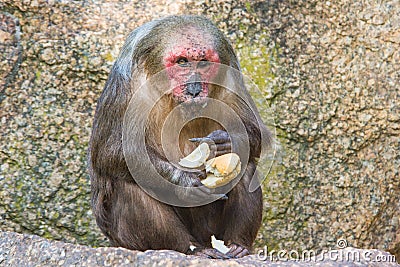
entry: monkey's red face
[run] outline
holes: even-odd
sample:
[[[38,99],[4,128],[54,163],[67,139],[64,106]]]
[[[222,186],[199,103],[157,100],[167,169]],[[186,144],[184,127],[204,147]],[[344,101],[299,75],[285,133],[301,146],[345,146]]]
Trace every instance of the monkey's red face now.
[[[218,73],[218,64],[220,60],[217,52],[214,48],[210,39],[202,33],[195,29],[189,29],[186,33],[177,34],[178,40],[173,40],[176,42],[168,48],[166,54],[164,55],[163,62],[171,82],[173,98],[180,103],[187,102],[201,102],[207,97],[209,92],[208,83]]]

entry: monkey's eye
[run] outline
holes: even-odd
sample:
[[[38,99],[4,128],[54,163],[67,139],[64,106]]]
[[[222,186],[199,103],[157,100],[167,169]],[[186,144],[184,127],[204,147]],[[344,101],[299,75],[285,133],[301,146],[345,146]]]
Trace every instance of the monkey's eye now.
[[[183,67],[187,67],[189,64],[188,59],[184,57],[179,57],[181,58],[178,58],[176,62],[179,66]]]
[[[199,61],[197,65],[199,69],[200,68],[204,68],[210,65],[210,62],[208,60],[202,59],[204,60]]]

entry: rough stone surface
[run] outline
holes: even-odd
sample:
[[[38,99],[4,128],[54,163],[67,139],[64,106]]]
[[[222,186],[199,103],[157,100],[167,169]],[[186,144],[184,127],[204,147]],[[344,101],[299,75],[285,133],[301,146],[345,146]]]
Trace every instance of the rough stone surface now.
[[[256,243],[257,250],[267,244],[271,249],[302,250],[335,248],[338,239],[346,239],[348,246],[400,251],[400,181],[399,177],[400,155],[400,1],[311,1],[227,1],[176,1],[162,0],[149,2],[85,1],[3,0],[0,4],[0,139],[0,229],[33,234],[53,239],[93,246],[108,245],[95,225],[89,206],[89,182],[86,169],[86,152],[95,105],[111,66],[126,35],[137,26],[154,18],[169,14],[184,13],[203,14],[211,18],[229,37],[237,50],[244,72],[258,84],[275,116],[278,152],[273,170],[264,183],[265,201],[264,223]]]
[[[323,266],[327,267],[332,266],[372,266],[381,267],[400,266],[393,261],[394,257],[388,253],[376,250],[363,250],[352,248],[336,251],[335,255],[322,257],[320,255],[315,258],[308,258],[296,261],[292,260],[280,261],[260,258],[255,255],[251,255],[240,259],[224,260],[212,260],[194,256],[189,256],[178,252],[165,250],[155,251],[150,250],[145,252],[133,251],[122,248],[94,248],[55,241],[51,241],[37,236],[24,234],[24,235],[11,232],[0,232],[0,265],[3,266],[172,266],[264,266],[272,267],[285,266]]]

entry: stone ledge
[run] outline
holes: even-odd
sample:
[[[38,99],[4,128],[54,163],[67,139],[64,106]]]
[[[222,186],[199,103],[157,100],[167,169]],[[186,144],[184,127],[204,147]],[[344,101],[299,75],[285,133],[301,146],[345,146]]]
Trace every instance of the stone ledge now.
[[[185,255],[174,251],[165,250],[155,251],[151,250],[143,252],[137,251],[133,251],[122,248],[104,247],[96,248],[50,240],[35,235],[21,234],[13,232],[0,232],[0,265],[3,266],[116,266],[268,266],[270,267],[279,266],[378,266],[383,267],[388,266],[400,266],[396,263],[392,262],[377,262],[367,261],[362,258],[358,261],[335,261],[331,260],[299,261],[280,262],[262,261],[258,259],[256,255],[248,256],[240,259],[228,260],[213,260],[192,256]],[[343,251],[347,253],[352,253],[369,254],[371,259],[379,255],[389,258],[393,258],[393,256],[387,252],[376,250],[366,250],[351,248],[347,248]]]

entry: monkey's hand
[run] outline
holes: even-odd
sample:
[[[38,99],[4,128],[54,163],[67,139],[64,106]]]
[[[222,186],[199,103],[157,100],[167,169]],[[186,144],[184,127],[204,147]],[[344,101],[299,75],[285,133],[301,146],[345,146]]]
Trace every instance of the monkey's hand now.
[[[204,142],[208,144],[210,148],[211,152],[211,157],[214,157],[229,153],[231,152],[231,140],[228,133],[226,131],[220,130],[215,130],[205,137],[199,138],[191,138],[190,141],[193,142]]]
[[[190,199],[191,201],[200,202],[206,198],[210,198],[212,194],[214,194],[213,199],[216,195],[220,197],[220,199],[225,199],[227,198],[225,194],[215,194],[214,190],[209,188],[205,186],[201,183],[201,179],[206,178],[206,172],[203,170],[193,170],[187,171],[176,169],[172,178],[172,181],[177,181],[176,184],[178,185],[175,189],[176,196],[182,200],[186,200]]]

